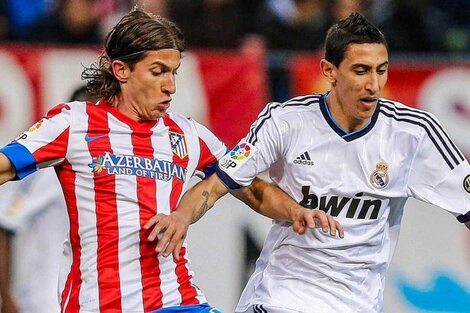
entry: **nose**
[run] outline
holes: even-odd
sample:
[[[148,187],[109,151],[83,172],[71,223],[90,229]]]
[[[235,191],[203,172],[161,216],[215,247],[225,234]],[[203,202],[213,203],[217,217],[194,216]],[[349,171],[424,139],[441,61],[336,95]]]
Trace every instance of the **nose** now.
[[[171,94],[174,94],[176,91],[176,78],[174,74],[172,73],[168,73],[165,78],[165,80],[163,84],[162,85],[162,90]]]
[[[377,93],[379,90],[379,77],[377,73],[371,73],[368,80],[366,84],[366,90],[373,94]]]

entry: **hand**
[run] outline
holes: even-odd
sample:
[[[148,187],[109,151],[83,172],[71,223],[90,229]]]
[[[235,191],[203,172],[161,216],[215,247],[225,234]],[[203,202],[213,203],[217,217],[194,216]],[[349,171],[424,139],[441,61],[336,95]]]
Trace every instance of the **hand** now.
[[[344,231],[341,225],[334,218],[327,214],[323,211],[315,209],[308,209],[303,207],[299,207],[295,212],[293,218],[293,230],[297,233],[301,235],[305,233],[307,228],[321,227],[324,233],[329,232],[331,236],[336,236],[337,230],[340,238],[344,238]]]
[[[163,234],[159,240],[155,250],[158,254],[163,251],[163,256],[166,257],[172,253],[174,260],[179,261],[179,255],[191,221],[178,211],[174,211],[170,215],[158,214],[153,217],[144,225],[144,229],[149,230],[153,225],[153,229],[148,237],[148,241],[154,241],[159,234]]]
[[[8,295],[2,294],[1,301],[1,313],[20,313],[20,312],[15,302],[12,297]]]

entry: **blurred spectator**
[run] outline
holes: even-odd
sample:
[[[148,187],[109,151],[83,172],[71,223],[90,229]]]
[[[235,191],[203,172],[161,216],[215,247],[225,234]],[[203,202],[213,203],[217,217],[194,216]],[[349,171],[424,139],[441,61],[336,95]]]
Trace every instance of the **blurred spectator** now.
[[[426,0],[416,0],[414,1],[404,0],[389,1],[388,5],[381,14],[385,16],[378,24],[383,31],[387,39],[391,51],[410,52],[440,52],[446,50],[443,44],[445,35],[445,28],[448,23],[445,15],[434,6]]]
[[[348,17],[351,13],[356,12],[363,14],[365,16],[369,16],[368,11],[368,7],[369,9],[371,0],[328,0],[327,10],[329,18],[328,25],[332,25],[337,22]]]
[[[320,48],[322,45],[325,32],[328,27],[325,12],[325,0],[266,0],[265,4],[258,13],[258,22],[256,31],[264,37],[267,43],[268,49],[275,50],[293,50],[314,51]]]
[[[447,52],[470,52],[470,21],[469,17],[470,9],[470,1],[466,0],[452,0],[444,1],[430,0],[431,4],[445,15],[447,19],[447,25],[440,25],[444,30],[444,47]]]
[[[5,0],[0,0],[0,42],[2,42],[7,38],[9,29],[9,23],[7,18],[6,5]]]
[[[237,48],[239,45],[243,36],[242,29],[242,18],[240,8],[236,0],[181,0],[177,1],[168,1],[168,12],[171,19],[180,27],[184,34],[189,48],[199,47],[222,48]]]
[[[5,11],[5,17],[7,21],[8,29],[8,40],[22,41],[27,39],[35,24],[42,18],[49,13],[57,0],[2,0],[2,5]]]
[[[102,42],[102,38],[100,35],[100,26],[95,9],[95,0],[59,0],[56,9],[50,14],[44,17],[33,29],[29,37],[29,41],[52,43],[85,44],[98,44]]]

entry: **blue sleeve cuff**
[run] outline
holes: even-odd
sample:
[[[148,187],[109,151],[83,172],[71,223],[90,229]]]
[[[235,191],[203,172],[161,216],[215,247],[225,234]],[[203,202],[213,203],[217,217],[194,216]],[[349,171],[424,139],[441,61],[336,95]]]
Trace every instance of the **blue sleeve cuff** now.
[[[33,156],[26,147],[18,143],[14,142],[2,148],[0,151],[2,153],[8,158],[15,168],[18,179],[22,179],[30,174],[38,170],[36,166],[36,161]]]
[[[216,174],[218,177],[224,184],[227,188],[232,189],[239,189],[243,187],[243,186],[234,181],[234,180],[223,171],[220,169],[218,165],[217,164],[216,173]]]
[[[457,216],[457,220],[461,223],[466,223],[470,221],[470,211],[465,214],[466,215],[461,215]]]

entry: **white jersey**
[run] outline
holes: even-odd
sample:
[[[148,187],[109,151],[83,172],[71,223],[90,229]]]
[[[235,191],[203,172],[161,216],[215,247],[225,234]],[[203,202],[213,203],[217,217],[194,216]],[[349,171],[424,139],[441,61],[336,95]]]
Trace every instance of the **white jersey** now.
[[[335,217],[344,226],[345,238],[332,237],[318,229],[309,230],[304,236],[296,234],[289,223],[275,221],[268,235],[254,273],[251,277],[241,297],[236,312],[244,312],[250,305],[261,304],[303,312],[381,312],[383,308],[383,293],[385,277],[397,240],[404,204],[409,196],[439,206],[454,215],[461,223],[470,220],[470,165],[431,114],[380,98],[378,107],[369,124],[357,132],[347,133],[334,122],[326,104],[326,95],[311,95],[295,98],[285,103],[271,103],[261,113],[245,138],[219,162],[218,175],[229,188],[236,188],[248,185],[258,173],[268,169],[272,180],[303,206],[320,209]]]
[[[51,313],[60,312],[57,289],[60,262],[65,238],[68,226],[68,222],[63,194],[55,173],[53,169],[48,169],[18,182],[11,183],[0,188],[0,227],[13,233],[12,244],[12,251],[11,286],[14,297],[21,313],[46,312]]]
[[[64,192],[70,222],[69,239],[66,244],[59,286],[61,291],[60,301],[63,313],[115,312],[144,313],[167,307],[202,304],[207,302],[199,288],[193,284],[186,245],[181,249],[179,261],[157,254],[155,250],[156,242],[147,241],[151,231],[142,228],[157,213],[169,214],[175,210],[179,201],[189,185],[191,177],[196,174],[203,177],[215,170],[216,163],[226,152],[226,146],[205,127],[193,120],[172,112],[155,121],[137,122],[122,114],[103,99],[96,104],[79,102],[61,104],[50,110],[44,118],[13,142],[0,150],[8,157],[16,169],[17,177],[22,178],[40,168],[54,165]]]

